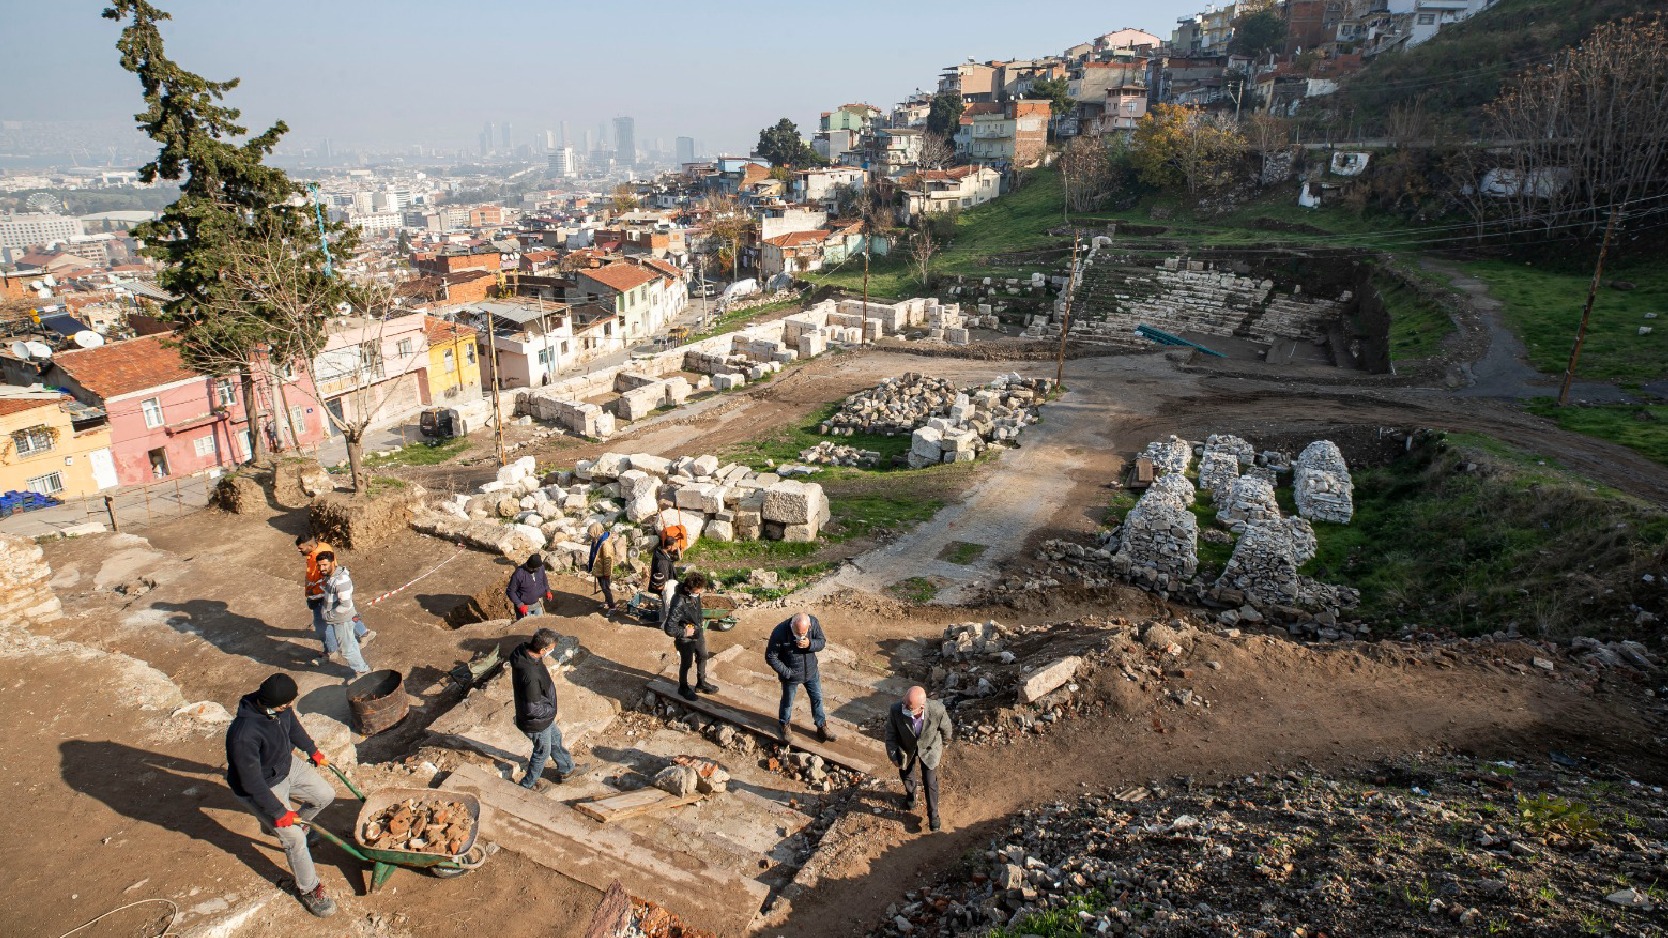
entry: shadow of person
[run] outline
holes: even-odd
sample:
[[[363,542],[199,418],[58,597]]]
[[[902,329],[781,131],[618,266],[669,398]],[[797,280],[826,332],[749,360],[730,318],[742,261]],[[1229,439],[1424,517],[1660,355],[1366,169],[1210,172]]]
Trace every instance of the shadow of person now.
[[[260,822],[231,794],[223,767],[157,753],[110,741],[70,740],[60,743],[60,776],[72,789],[95,798],[123,816],[178,832],[209,844],[234,857],[263,878],[282,888],[293,888],[293,876],[280,859],[283,851],[273,836],[262,832]],[[351,884],[362,881],[363,863],[335,848],[313,847],[315,865],[336,865]],[[318,818],[332,830],[351,830],[357,816],[358,801],[339,798]],[[217,812],[231,815],[229,824],[216,817]]]
[[[310,614],[303,607],[296,617],[301,627],[286,628],[275,626],[262,619],[233,612],[225,601],[194,599],[180,603],[158,602],[151,607],[169,614],[165,623],[181,633],[199,637],[227,654],[238,655],[281,669],[294,669],[323,653],[311,625]]]

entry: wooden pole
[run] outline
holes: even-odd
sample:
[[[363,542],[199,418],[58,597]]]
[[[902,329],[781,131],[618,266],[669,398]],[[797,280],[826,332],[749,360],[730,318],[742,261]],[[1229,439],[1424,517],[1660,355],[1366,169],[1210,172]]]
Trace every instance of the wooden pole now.
[[[176,477],[174,486],[175,490],[176,502],[178,509],[177,516],[183,516],[184,512],[183,499],[181,492],[180,479]]]
[[[489,309],[486,314],[489,334],[489,346],[492,358],[492,394],[496,444],[498,460],[501,468],[506,464],[502,425],[502,418],[499,389],[501,384],[501,375],[496,347],[495,318]]]
[[[1564,407],[1568,405],[1568,399],[1586,333],[1590,315],[1601,280],[1602,272],[1608,248],[1619,212],[1619,207],[1612,210],[1606,229],[1587,297],[1583,309],[1577,333],[1557,401],[1557,406]]]
[[[1080,240],[1074,233],[1074,242],[1068,279],[1062,325],[1062,333],[1057,358],[1057,370],[1056,385],[1060,384],[1063,380],[1063,371],[1064,353],[1069,329],[1071,304],[1075,286],[1075,279],[1077,271]]]
[[[119,524],[114,507],[114,497],[106,494],[103,498],[104,504],[110,523],[112,532],[119,533]]]
[[[142,487],[144,492],[147,515],[147,521],[151,520],[152,517],[149,494],[150,486],[151,485],[147,484]]]

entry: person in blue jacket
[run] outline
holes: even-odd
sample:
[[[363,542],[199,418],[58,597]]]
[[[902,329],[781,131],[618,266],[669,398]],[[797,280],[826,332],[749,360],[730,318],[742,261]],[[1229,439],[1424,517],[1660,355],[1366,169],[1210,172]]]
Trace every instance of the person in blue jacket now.
[[[770,636],[765,653],[766,664],[775,672],[781,685],[781,693],[778,710],[781,740],[785,743],[791,742],[791,713],[798,686],[805,686],[819,740],[830,743],[837,737],[828,727],[821,689],[817,655],[826,646],[825,637],[815,616],[802,612],[777,625]]]
[[[506,594],[514,610],[516,620],[531,616],[544,614],[544,602],[552,597],[542,554],[535,552],[516,568],[509,580],[506,590]]]

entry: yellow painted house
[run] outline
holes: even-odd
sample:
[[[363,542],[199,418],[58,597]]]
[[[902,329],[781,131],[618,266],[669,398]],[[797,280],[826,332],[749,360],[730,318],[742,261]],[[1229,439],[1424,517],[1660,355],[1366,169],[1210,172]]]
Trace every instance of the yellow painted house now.
[[[63,395],[7,387],[0,396],[0,492],[29,491],[66,499],[92,494],[116,484],[116,471],[111,452],[111,431],[108,422],[77,432],[72,424],[71,400]]]
[[[424,321],[428,345],[427,382],[431,404],[437,406],[479,398],[481,392],[481,369],[477,344],[477,329],[433,316],[427,316]]]

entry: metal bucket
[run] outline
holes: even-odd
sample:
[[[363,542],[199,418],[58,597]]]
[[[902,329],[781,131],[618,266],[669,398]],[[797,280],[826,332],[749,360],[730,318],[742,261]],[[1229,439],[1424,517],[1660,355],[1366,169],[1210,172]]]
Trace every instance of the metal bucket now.
[[[362,736],[370,736],[388,729],[400,722],[408,713],[409,701],[403,687],[403,674],[396,670],[386,669],[371,672],[350,682],[346,687],[350,711],[351,729]]]

